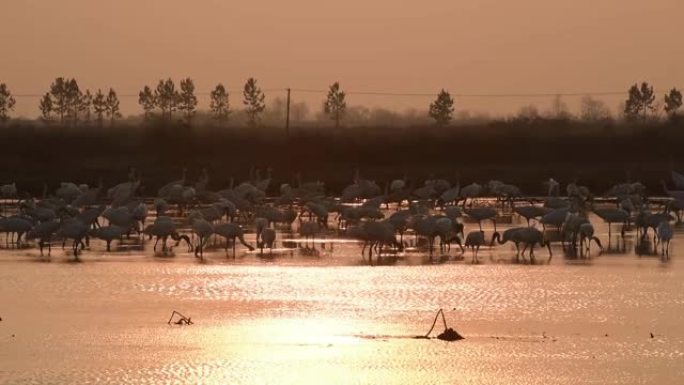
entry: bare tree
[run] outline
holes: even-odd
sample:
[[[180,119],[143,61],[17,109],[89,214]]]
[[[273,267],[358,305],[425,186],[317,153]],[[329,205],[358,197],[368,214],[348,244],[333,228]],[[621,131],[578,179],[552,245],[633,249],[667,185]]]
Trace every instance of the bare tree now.
[[[610,119],[611,115],[610,110],[604,102],[600,100],[591,98],[590,96],[586,96],[581,99],[580,105],[580,116],[582,120],[589,122],[595,122]]]
[[[335,122],[335,126],[339,128],[341,120],[345,113],[346,109],[346,103],[345,99],[346,95],[340,88],[339,82],[335,82],[330,86],[326,101],[324,103],[324,111],[327,116]]]
[[[525,120],[532,121],[536,120],[540,118],[540,114],[538,108],[534,105],[530,104],[522,107],[518,110],[517,118],[520,119]]]
[[[549,113],[549,117],[553,119],[564,120],[568,120],[572,118],[572,114],[571,114],[567,105],[562,99],[561,95],[556,95],[553,100]]]

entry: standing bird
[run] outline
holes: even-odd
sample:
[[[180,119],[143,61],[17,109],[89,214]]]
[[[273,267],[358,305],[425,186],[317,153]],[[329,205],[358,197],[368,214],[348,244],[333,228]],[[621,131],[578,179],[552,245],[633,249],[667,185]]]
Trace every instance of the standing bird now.
[[[316,237],[320,230],[318,222],[302,222],[299,228],[299,233],[303,238],[304,236],[305,244],[308,248],[308,240],[311,239],[312,245],[315,249],[315,245],[314,241]]]
[[[211,223],[210,223],[200,216],[198,215],[191,218],[191,224],[192,232],[198,236],[198,243],[195,247],[195,257],[203,259],[203,253],[204,245],[206,241],[214,232],[214,228]]]
[[[609,242],[612,237],[611,224],[614,223],[622,223],[623,225],[621,232],[621,237],[624,241],[625,229],[627,226],[630,219],[630,214],[625,210],[621,208],[606,208],[604,209],[593,209],[594,213],[603,220],[608,223],[609,233]]]
[[[669,259],[669,248],[670,242],[673,236],[673,229],[669,221],[663,221],[659,223],[656,229],[657,239],[661,245],[662,255],[668,259]],[[657,251],[657,245],[656,247],[656,253]]]
[[[496,232],[496,222],[497,210],[493,208],[489,207],[477,207],[475,208],[470,208],[464,209],[465,214],[476,220],[478,223],[480,231],[482,231],[482,227],[481,222],[485,220],[492,220],[494,227],[494,232]]]
[[[591,241],[593,241],[597,244],[601,251],[603,251],[602,245],[600,241],[594,234],[594,228],[592,224],[588,222],[583,223],[579,226],[580,248],[580,256],[584,251],[586,254],[586,256],[589,256],[591,251],[590,248]]]
[[[162,251],[166,253],[167,249],[166,243],[169,237],[176,241],[176,246],[180,245],[180,240],[184,240],[188,246],[189,253],[193,248],[189,238],[187,235],[179,235],[176,229],[175,223],[173,222],[172,218],[165,216],[161,216],[156,218],[155,222],[153,224],[146,226],[143,232],[150,237],[155,236],[156,240],[152,250],[156,252],[157,245],[160,239],[163,241]]]
[[[56,233],[57,236],[65,239],[72,239],[73,241],[72,249],[74,257],[74,261],[80,262],[79,255],[79,246],[81,249],[85,248],[84,239],[88,236],[89,226],[77,219],[72,219],[63,220],[60,227]]]
[[[58,230],[60,226],[60,222],[56,220],[50,220],[52,221],[42,222],[35,226],[27,233],[26,238],[27,240],[32,239],[37,239],[39,245],[41,258],[43,256],[43,252],[44,246],[47,242],[48,250],[48,257],[50,257],[51,251],[51,240],[54,233]]]
[[[478,231],[472,231],[467,234],[464,245],[466,248],[470,247],[473,253],[472,262],[475,263],[479,263],[477,256],[480,247],[485,244],[485,240],[484,231],[480,230]]]
[[[236,239],[251,251],[253,251],[254,247],[247,243],[244,238],[244,231],[239,225],[232,223],[224,223],[217,225],[214,229],[215,234],[222,237],[226,239],[225,248],[226,254],[227,256],[228,244],[228,240],[232,240],[233,257],[235,260],[236,252]]]
[[[530,226],[530,219],[538,219],[542,217],[550,211],[550,209],[542,206],[529,205],[523,206],[516,206],[513,201],[510,202],[514,212],[526,219],[528,226]]]
[[[114,240],[121,239],[127,230],[119,226],[115,225],[106,226],[90,230],[91,235],[102,240],[106,241],[106,251],[109,252],[111,251],[111,242]]]
[[[261,253],[262,255],[264,247],[269,247],[269,254],[271,254],[275,243],[276,235],[276,230],[269,228],[264,228],[261,233],[261,241],[260,245]]]
[[[505,230],[501,235],[497,231],[493,234],[490,246],[493,246],[496,241],[500,245],[502,245],[509,241],[514,243],[516,248],[516,261],[520,262],[519,261],[520,251],[519,246],[522,240],[518,233],[526,228],[524,227],[516,227]]]
[[[534,248],[537,243],[542,247],[547,247],[549,254],[549,258],[547,263],[551,261],[552,257],[552,252],[550,246],[550,242],[546,241],[545,237],[543,232],[535,228],[531,227],[525,227],[515,234],[524,245],[523,249],[521,253],[524,258],[524,253],[528,246],[530,248],[529,255],[531,263],[535,263],[534,254]]]
[[[470,206],[472,206],[473,199],[480,196],[483,188],[480,184],[476,183],[472,183],[472,184],[462,187],[460,191],[460,198],[463,198],[463,207],[465,207],[468,199],[470,198]]]

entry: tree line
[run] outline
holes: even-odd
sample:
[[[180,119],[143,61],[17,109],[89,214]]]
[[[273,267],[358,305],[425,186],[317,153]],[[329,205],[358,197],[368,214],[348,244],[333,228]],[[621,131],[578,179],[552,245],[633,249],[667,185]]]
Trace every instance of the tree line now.
[[[72,78],[57,77],[52,83],[49,90],[41,98],[39,104],[41,119],[47,123],[58,121],[62,124],[76,125],[80,122],[97,122],[101,127],[107,119],[112,124],[121,116],[119,99],[114,89],[110,88],[106,93],[99,88],[93,95],[90,90],[81,91],[76,80]],[[197,111],[198,101],[193,80],[189,78],[181,79],[178,88],[172,78],[159,80],[155,88],[145,85],[138,95],[138,102],[143,111],[144,120],[148,120],[156,116],[165,121],[172,121],[177,113],[188,125]],[[630,86],[622,113],[628,121],[648,120],[659,111],[653,86],[644,82]],[[242,91],[244,111],[248,127],[254,127],[259,124],[261,115],[266,108],[265,95],[254,78],[248,78]],[[338,81],[330,85],[321,110],[338,128],[342,123],[347,111],[346,94],[341,88]],[[443,88],[437,95],[436,99],[429,104],[428,115],[439,126],[448,125],[453,119],[455,109],[453,96]],[[210,93],[209,112],[222,125],[229,120],[232,112],[229,94],[224,85],[219,82]],[[663,97],[662,110],[670,120],[679,120],[683,102],[681,90],[673,88]],[[582,119],[589,121],[599,120],[609,116],[609,110],[602,102],[586,96],[582,101]],[[15,108],[16,101],[6,84],[2,83],[0,87],[0,122],[6,122],[10,117],[10,112]],[[569,118],[570,114],[558,96],[553,104],[552,108],[556,117]],[[530,106],[521,110],[519,116],[529,118],[539,117],[536,107]]]

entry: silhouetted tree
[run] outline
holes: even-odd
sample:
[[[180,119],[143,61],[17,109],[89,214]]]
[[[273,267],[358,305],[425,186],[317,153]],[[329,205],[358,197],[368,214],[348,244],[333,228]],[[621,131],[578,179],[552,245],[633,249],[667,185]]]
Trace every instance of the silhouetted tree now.
[[[12,95],[5,83],[1,83],[0,86],[0,121],[5,122],[9,119],[9,112],[13,110],[16,102],[15,98]]]
[[[91,113],[92,101],[93,100],[92,95],[88,89],[82,96],[80,100],[79,108],[79,112],[82,113],[86,122],[90,122],[91,117]]]
[[[188,124],[194,114],[198,102],[197,98],[194,93],[195,89],[194,83],[191,78],[187,78],[180,81],[180,85],[181,91],[179,97],[179,102],[178,107],[185,115]]]
[[[156,106],[160,108],[163,118],[165,119],[172,120],[173,112],[177,109],[180,97],[179,93],[175,88],[175,84],[172,79],[168,78],[166,81],[160,80],[156,88],[154,95],[154,99],[156,102]]]
[[[259,114],[263,112],[265,108],[265,96],[261,89],[257,87],[255,78],[249,78],[244,87],[243,94],[244,98],[243,103],[245,106],[245,112],[247,116],[247,122],[249,127],[254,127],[258,124]]]
[[[326,101],[324,103],[324,112],[334,121],[337,128],[340,126],[340,122],[346,110],[346,104],[345,99],[346,93],[340,90],[339,82],[335,82],[330,86]]]
[[[645,120],[647,117],[649,112],[653,112],[655,108],[653,104],[655,100],[655,94],[652,86],[645,82],[643,82],[640,87],[635,83],[629,90],[629,96],[625,103],[624,113],[626,118],[632,120],[636,119],[640,117]]]
[[[581,99],[580,105],[580,116],[582,120],[589,122],[595,122],[608,119],[610,118],[610,110],[603,101],[591,98],[590,96],[586,96]]]
[[[59,117],[59,121],[63,123],[64,122],[64,118],[68,113],[69,106],[69,102],[67,93],[69,81],[61,77],[57,77],[50,87],[50,95],[52,99],[52,103],[53,109]]]
[[[76,124],[79,118],[79,114],[82,96],[82,92],[80,90],[76,80],[72,78],[66,82],[66,90],[67,112],[69,117],[72,124]]]
[[[40,101],[39,108],[41,112],[41,117],[44,122],[49,123],[54,119],[52,115],[53,109],[52,98],[49,92],[42,97]]]
[[[572,114],[571,114],[567,105],[562,99],[561,95],[556,95],[553,100],[549,113],[549,117],[553,119],[564,120],[568,120],[572,118]]]
[[[522,107],[518,110],[517,119],[524,121],[532,121],[536,120],[540,118],[540,114],[538,108],[534,105],[530,104]]]
[[[681,108],[683,103],[682,98],[682,93],[674,87],[669,93],[664,96],[665,106],[664,104],[664,109],[668,116],[673,120],[677,118],[679,108]]]
[[[75,79],[70,79],[59,77],[51,84],[49,94],[51,98],[52,110],[56,112],[59,117],[60,122],[70,121],[70,122],[75,124],[78,120],[79,113],[81,109],[82,98],[83,96]]]
[[[154,94],[149,86],[145,86],[143,90],[139,94],[139,98],[138,102],[144,110],[144,119],[147,120],[150,118],[152,112],[156,107],[156,102]]]
[[[106,97],[99,88],[93,100],[93,109],[97,120],[100,126],[102,126],[104,117],[108,109]]]
[[[110,120],[111,124],[113,124],[116,118],[121,117],[120,108],[120,103],[117,96],[116,92],[110,87],[105,103],[106,113]]]
[[[454,102],[450,95],[446,90],[442,89],[438,95],[436,100],[430,104],[429,111],[429,116],[434,119],[438,126],[442,126],[447,124],[451,121],[454,110]]]
[[[210,105],[210,109],[215,119],[221,123],[225,122],[228,118],[230,113],[229,96],[225,88],[222,84],[218,84],[212,92],[211,90],[210,96],[211,100]]]

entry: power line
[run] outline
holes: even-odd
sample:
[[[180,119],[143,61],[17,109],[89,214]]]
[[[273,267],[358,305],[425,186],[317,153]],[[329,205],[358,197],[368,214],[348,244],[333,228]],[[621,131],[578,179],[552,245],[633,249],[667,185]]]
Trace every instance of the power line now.
[[[519,98],[554,97],[558,96],[563,97],[598,96],[616,96],[627,95],[628,91],[590,91],[586,92],[553,92],[531,93],[452,93],[452,97],[469,98]],[[370,91],[361,91],[351,90],[344,92],[348,95],[382,96],[403,97],[435,97],[438,93],[402,92]],[[315,89],[291,88],[291,92],[308,93],[325,94],[329,91],[325,89]],[[13,94],[14,97],[20,98],[25,97],[30,98],[41,97],[45,94],[28,94]],[[263,92],[281,92],[286,93],[289,88],[272,88],[268,89],[262,89]],[[138,97],[140,94],[129,93],[117,94],[118,98]],[[211,92],[196,92],[195,95],[200,96],[210,96]],[[665,92],[660,89],[653,92]]]

